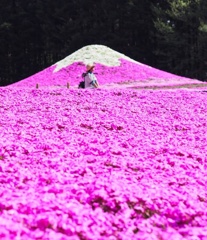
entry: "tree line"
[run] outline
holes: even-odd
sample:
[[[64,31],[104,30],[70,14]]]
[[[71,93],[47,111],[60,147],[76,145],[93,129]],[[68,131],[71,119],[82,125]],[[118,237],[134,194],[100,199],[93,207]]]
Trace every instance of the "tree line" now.
[[[1,0],[0,7],[0,85],[3,86],[16,82],[24,78],[32,75],[55,63],[84,46],[92,44],[102,44],[126,55],[138,61],[166,71],[188,77],[206,81],[207,50],[205,46],[207,42],[207,2],[203,0],[103,0],[96,1],[92,0],[43,0]]]

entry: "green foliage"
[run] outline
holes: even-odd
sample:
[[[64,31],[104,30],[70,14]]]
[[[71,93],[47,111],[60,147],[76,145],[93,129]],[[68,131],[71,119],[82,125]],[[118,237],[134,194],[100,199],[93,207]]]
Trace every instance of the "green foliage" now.
[[[69,1],[61,0],[33,0],[29,1],[23,0],[1,0],[0,5],[0,59],[1,63],[0,68],[0,73],[1,85],[6,85],[29,76],[51,65],[67,56],[82,47],[89,44],[102,44],[123,53],[136,60],[164,70],[182,75],[204,79],[206,73],[204,64],[207,54],[205,48],[207,37],[207,4],[205,0],[116,0],[112,1],[106,0],[95,1],[91,0],[73,0]]]
[[[199,31],[203,33],[207,33],[207,24],[206,24],[202,22],[199,28]]]
[[[203,51],[205,43],[206,37],[206,17],[203,8],[207,5],[201,0],[167,0],[167,4],[164,8],[159,5],[154,5],[153,10],[155,14],[155,23],[157,42],[157,47],[155,50],[155,54],[157,55],[158,63],[162,68],[177,74],[184,75],[192,78],[205,79],[206,77],[206,73],[204,64],[206,57],[206,53]]]

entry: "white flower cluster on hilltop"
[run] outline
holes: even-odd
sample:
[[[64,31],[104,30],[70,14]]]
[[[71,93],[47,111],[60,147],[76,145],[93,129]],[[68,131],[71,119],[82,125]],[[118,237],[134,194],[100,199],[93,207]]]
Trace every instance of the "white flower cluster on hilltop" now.
[[[101,45],[88,45],[76,51],[62,60],[56,63],[56,67],[54,71],[55,72],[56,72],[65,67],[74,63],[75,62],[83,62],[84,64],[93,63],[99,63],[106,66],[119,66],[120,64],[119,58],[120,59],[125,59],[129,61],[133,62],[137,64],[142,64],[138,62],[108,47]]]

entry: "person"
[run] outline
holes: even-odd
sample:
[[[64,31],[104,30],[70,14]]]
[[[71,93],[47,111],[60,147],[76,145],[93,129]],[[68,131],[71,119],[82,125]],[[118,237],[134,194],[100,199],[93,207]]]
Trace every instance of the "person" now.
[[[84,79],[85,84],[85,88],[98,88],[99,86],[98,81],[93,71],[94,71],[95,65],[93,64],[87,64],[86,68],[86,72],[82,74],[82,75]]]

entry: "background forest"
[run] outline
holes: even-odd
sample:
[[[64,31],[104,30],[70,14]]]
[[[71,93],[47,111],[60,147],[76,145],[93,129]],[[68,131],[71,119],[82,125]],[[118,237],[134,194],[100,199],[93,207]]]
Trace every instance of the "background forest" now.
[[[163,70],[180,75],[201,80],[206,81],[207,77],[207,51],[206,47],[207,41],[207,0],[201,0],[101,0],[97,1],[91,0],[20,0],[0,0],[0,85],[3,86],[16,82],[24,78],[32,75],[48,67],[86,45],[93,44],[101,44],[120,52],[138,61]]]

